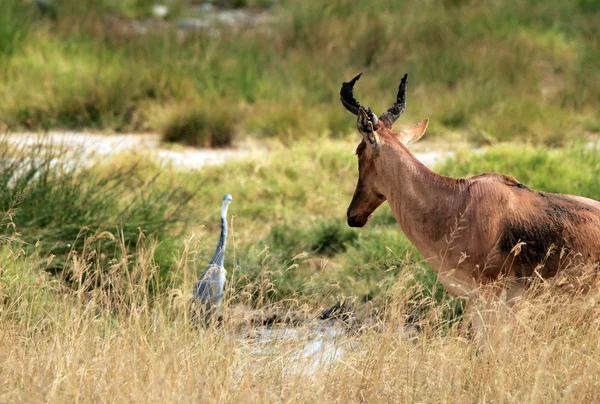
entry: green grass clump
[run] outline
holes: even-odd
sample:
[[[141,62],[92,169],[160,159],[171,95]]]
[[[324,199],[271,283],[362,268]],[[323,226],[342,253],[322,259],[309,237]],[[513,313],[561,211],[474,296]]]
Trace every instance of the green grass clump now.
[[[332,223],[322,223],[315,232],[314,239],[312,246],[315,253],[326,256],[332,256],[347,251],[348,247],[357,243],[358,239],[358,234],[355,230],[348,227],[343,222],[338,220]]]
[[[88,256],[100,270],[105,269],[138,247],[139,243],[148,237],[158,242],[154,259],[164,276],[173,262],[173,256],[177,243],[189,220],[186,214],[188,204],[194,194],[176,185],[169,188],[156,186],[159,177],[148,177],[143,175],[143,171],[134,166],[103,171],[100,166],[85,167],[76,159],[63,165],[57,162],[55,152],[51,151],[48,144],[41,143],[32,149],[15,148],[4,143],[0,145],[0,211],[5,212],[3,232],[8,240],[18,240],[20,247],[29,254],[34,254],[49,261],[42,268],[54,272],[61,272],[69,267],[69,260],[76,256]],[[68,279],[73,274],[65,273]]]
[[[277,224],[272,227],[270,233],[267,243],[276,250],[290,256],[303,252],[307,252],[327,256],[332,256],[347,251],[349,247],[355,244],[358,240],[358,235],[356,231],[348,227],[340,219],[335,221],[321,222],[308,228],[298,228],[297,226],[286,224]]]
[[[453,159],[448,161],[439,168],[440,173],[457,177],[466,177],[486,172],[496,172],[511,175],[529,187],[540,191],[579,195],[600,200],[600,158],[597,145],[575,145],[562,149],[552,149],[541,147],[506,144],[501,144],[488,150],[484,153],[460,153]]]
[[[239,118],[236,110],[232,107],[217,107],[213,104],[206,102],[172,108],[169,113],[169,117],[164,122],[161,130],[163,140],[170,142],[177,142],[195,146],[210,148],[211,147],[226,147],[231,145],[235,137],[236,126],[236,122]]]

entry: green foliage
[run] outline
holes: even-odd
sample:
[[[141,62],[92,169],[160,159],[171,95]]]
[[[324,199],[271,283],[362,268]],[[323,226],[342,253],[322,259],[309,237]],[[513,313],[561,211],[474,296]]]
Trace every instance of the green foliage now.
[[[597,146],[583,145],[576,145],[561,149],[550,149],[549,148],[518,145],[502,144],[487,150],[484,154],[463,152],[439,167],[439,171],[447,175],[464,177],[478,174],[484,172],[497,172],[513,176],[518,180],[529,187],[540,191],[580,195],[595,199],[600,200],[600,157]]]
[[[597,67],[600,59],[598,12],[595,1],[536,0],[474,3],[467,1],[352,2],[341,0],[326,3],[286,1],[269,11],[275,20],[257,29],[231,30],[221,27],[217,36],[209,30],[182,37],[172,30],[154,26],[152,22],[108,19],[105,13],[132,17],[145,15],[152,2],[135,0],[122,2],[61,2],[56,20],[33,15],[31,6],[16,0],[10,0],[1,4],[0,45],[4,59],[0,77],[0,92],[7,95],[0,106],[0,121],[12,127],[45,128],[58,126],[73,128],[106,128],[119,131],[169,128],[173,116],[165,115],[159,120],[146,119],[158,108],[181,107],[182,127],[199,112],[191,113],[186,103],[195,96],[246,111],[240,123],[241,130],[293,140],[306,136],[328,134],[336,136],[353,129],[352,119],[338,103],[339,85],[359,71],[366,71],[357,88],[358,99],[378,112],[387,109],[395,93],[397,81],[405,70],[410,74],[409,106],[405,120],[407,124],[427,116],[431,119],[431,134],[459,131],[477,143],[524,138],[537,143],[555,144],[597,131],[600,79]],[[243,6],[260,6],[259,2],[238,2]],[[134,33],[140,23],[145,34]]]
[[[312,244],[312,248],[316,254],[321,254],[330,257],[346,251],[348,247],[355,244],[358,240],[358,233],[354,230],[347,227],[346,224],[339,220],[331,223],[321,223],[314,233],[314,240]]]
[[[163,139],[168,142],[178,142],[194,146],[209,147],[223,147],[230,146],[234,138],[235,132],[235,124],[239,117],[234,106],[225,105],[221,107],[214,103],[204,102],[181,106],[172,109],[170,115],[165,121],[161,130]]]
[[[306,238],[306,231],[299,227],[286,224],[275,224],[270,231],[268,242],[269,246],[283,256],[286,261],[298,254],[309,249],[310,244]]]
[[[16,150],[0,143],[0,210],[6,214],[4,222],[9,221],[2,230],[9,239],[20,240],[22,249],[49,260],[46,269],[58,272],[65,268],[69,256],[93,252],[97,247],[102,256],[89,255],[101,269],[111,265],[113,258],[120,258],[130,250],[134,252],[139,243],[147,236],[161,241],[154,257],[164,275],[172,264],[174,248],[187,223],[186,208],[193,194],[177,186],[162,188],[156,185],[158,177],[147,177],[136,167],[121,168],[105,173],[98,172],[100,166],[85,168],[76,161],[64,166],[59,165],[47,144],[41,143],[30,151],[24,148]]]
[[[9,0],[0,3],[0,62],[4,62],[4,60],[8,58],[18,51],[27,40],[29,27],[32,21],[32,12],[24,3]]]
[[[271,249],[277,251],[285,257],[291,257],[302,252],[309,252],[309,253],[331,257],[344,252],[358,241],[358,235],[356,231],[347,227],[345,223],[337,219],[336,221],[320,222],[310,228],[299,228],[295,226],[286,224],[278,224],[272,227],[270,233],[267,243]]]

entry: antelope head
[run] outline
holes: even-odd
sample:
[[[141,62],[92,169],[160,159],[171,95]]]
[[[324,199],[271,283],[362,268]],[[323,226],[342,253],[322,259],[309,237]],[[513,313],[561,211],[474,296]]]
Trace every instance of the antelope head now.
[[[386,200],[382,185],[385,179],[380,170],[381,164],[377,164],[380,157],[380,152],[387,142],[393,142],[395,138],[404,146],[416,141],[424,134],[429,121],[426,119],[411,127],[398,132],[393,132],[392,127],[395,122],[405,110],[406,104],[407,74],[404,75],[399,86],[396,102],[378,118],[370,108],[362,107],[353,94],[353,87],[360,77],[362,72],[350,81],[343,83],[340,93],[341,102],[347,110],[357,116],[357,128],[363,138],[357,149],[359,164],[359,179],[351,203],[347,211],[347,222],[350,227],[361,227],[365,225],[373,211]]]

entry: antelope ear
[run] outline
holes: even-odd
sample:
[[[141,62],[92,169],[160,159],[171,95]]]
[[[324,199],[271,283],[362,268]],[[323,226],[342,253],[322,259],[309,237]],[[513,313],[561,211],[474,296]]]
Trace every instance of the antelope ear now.
[[[398,133],[398,139],[405,145],[415,142],[421,138],[425,132],[427,128],[428,124],[428,119],[424,119],[415,125],[405,129]]]
[[[357,116],[357,127],[359,131],[363,137],[372,147],[376,147],[378,144],[378,139],[377,135],[374,130],[373,123],[364,109],[360,106]]]

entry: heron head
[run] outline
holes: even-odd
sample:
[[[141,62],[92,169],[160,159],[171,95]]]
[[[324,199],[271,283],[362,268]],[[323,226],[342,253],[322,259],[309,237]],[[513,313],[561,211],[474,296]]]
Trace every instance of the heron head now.
[[[226,212],[227,209],[229,205],[232,200],[232,196],[229,194],[225,194],[223,198],[222,207],[222,212]]]

